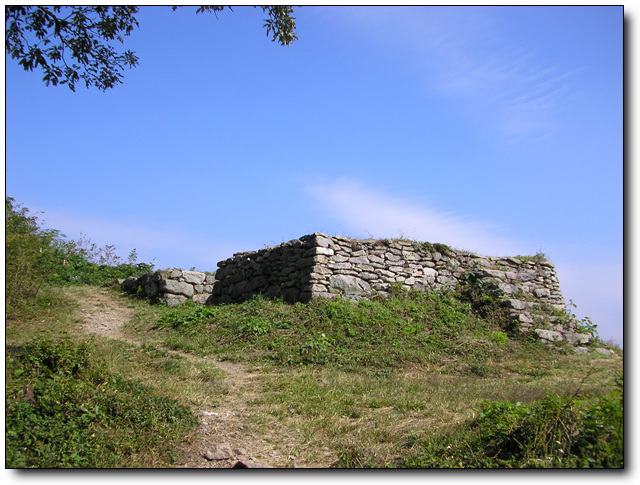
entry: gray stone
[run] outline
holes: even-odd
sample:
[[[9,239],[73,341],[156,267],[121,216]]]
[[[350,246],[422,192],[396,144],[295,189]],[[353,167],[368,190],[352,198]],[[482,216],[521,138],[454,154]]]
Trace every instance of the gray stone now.
[[[216,276],[214,275],[205,275],[205,283],[209,285],[213,285],[216,280]]]
[[[540,339],[545,340],[550,342],[561,341],[563,340],[563,335],[559,332],[543,329],[534,329],[533,331],[538,335]]]
[[[419,255],[412,251],[408,251],[404,250],[406,251],[402,251],[402,256],[404,260],[409,261],[418,261],[421,259]]]
[[[515,274],[515,278],[514,279],[521,282],[531,281],[536,279],[536,274],[532,273],[519,272]]]
[[[479,272],[480,277],[491,277],[496,278],[500,280],[505,280],[506,278],[506,274],[504,271],[489,269],[484,269]]]
[[[523,310],[527,307],[526,303],[520,300],[514,299],[507,299],[502,301],[501,305],[517,310]]]
[[[316,247],[315,250],[315,254],[320,255],[333,256],[334,254],[334,250],[329,248],[321,247]]]
[[[436,279],[437,282],[446,285],[452,285],[458,282],[456,279],[450,276],[439,275]]]
[[[429,280],[429,282],[434,282],[436,278],[438,275],[438,271],[432,268],[424,268],[423,271],[423,278],[427,280]]]
[[[520,323],[527,324],[533,324],[534,320],[531,314],[527,312],[523,312],[523,313],[518,314],[518,320]]]
[[[201,272],[191,271],[182,271],[182,276],[185,282],[196,285],[200,285],[204,283],[205,279],[205,274]]]
[[[192,297],[193,301],[202,305],[206,305],[207,301],[211,295],[207,293],[200,293],[202,294],[197,294]],[[186,301],[186,296],[185,299]]]
[[[533,294],[538,298],[540,298],[549,297],[551,293],[550,292],[548,289],[544,288],[535,288]]]
[[[515,285],[504,283],[499,283],[496,285],[498,289],[506,294],[510,294],[517,293],[517,288]]]
[[[612,355],[616,353],[606,348],[595,348],[595,351],[601,354],[606,355]]]
[[[347,295],[369,295],[371,292],[371,287],[367,282],[357,277],[346,275],[335,275],[329,277],[329,283],[330,287],[338,290]]]
[[[365,280],[373,280],[378,279],[378,275],[374,273],[364,271],[359,274],[360,278],[361,278]]]
[[[345,262],[343,263],[330,263],[326,266],[330,269],[351,269],[352,267],[351,263]]]
[[[332,239],[316,234],[316,244],[320,247],[326,248],[335,249],[335,245]]]
[[[164,296],[167,306],[170,307],[178,306],[184,303],[187,299],[187,297],[182,295],[176,295],[167,293]]]
[[[182,295],[190,298],[193,296],[194,292],[193,286],[185,282],[181,282],[168,279],[170,280],[164,280],[160,283],[159,288],[162,291],[176,295]]]

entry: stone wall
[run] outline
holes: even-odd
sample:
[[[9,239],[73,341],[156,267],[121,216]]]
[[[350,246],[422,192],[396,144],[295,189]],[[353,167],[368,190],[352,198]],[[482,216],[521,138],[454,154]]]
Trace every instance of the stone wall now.
[[[389,291],[393,284],[408,289],[439,292],[454,288],[466,278],[470,277],[501,296],[503,305],[508,309],[510,317],[518,324],[522,333],[534,332],[542,339],[549,342],[566,341],[574,345],[587,343],[591,335],[576,333],[576,322],[567,317],[565,304],[553,263],[541,257],[489,257],[452,249],[444,245],[424,243],[401,239],[386,240],[356,239],[314,233],[275,247],[251,252],[239,253],[220,263],[211,297],[207,302],[212,304],[239,302],[260,294],[273,298],[280,297],[289,302],[306,302],[315,297],[334,298],[339,295],[356,301]]]
[[[190,298],[200,303],[217,304],[241,302],[260,294],[270,298],[281,298],[288,302],[309,302],[313,297],[334,298],[338,295],[356,301],[387,293],[393,285],[428,292],[443,292],[470,280],[499,296],[511,319],[524,334],[533,332],[548,343],[564,341],[574,345],[587,344],[591,335],[578,333],[576,322],[568,315],[553,263],[541,257],[489,257],[452,249],[444,245],[397,239],[388,240],[356,239],[314,233],[272,248],[235,254],[229,259],[219,262],[215,276],[193,271],[168,270],[155,272],[125,283],[125,290],[151,298],[164,298],[169,305],[180,304]]]
[[[204,305],[212,292],[215,279],[214,275],[208,275],[202,272],[179,270],[174,269],[152,272],[137,278],[131,277],[121,282],[123,290],[130,294],[134,294],[152,300],[164,300],[169,307],[179,305],[190,299]]]

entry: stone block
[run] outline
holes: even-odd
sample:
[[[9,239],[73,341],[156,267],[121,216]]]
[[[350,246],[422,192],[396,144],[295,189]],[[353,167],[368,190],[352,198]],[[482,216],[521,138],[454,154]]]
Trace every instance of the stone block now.
[[[359,295],[363,296],[371,294],[371,287],[367,282],[354,276],[346,275],[335,275],[329,277],[329,284],[330,288],[336,289],[347,295]]]
[[[563,336],[560,332],[544,329],[535,329],[532,331],[538,335],[540,339],[551,342],[561,341],[565,340]]]
[[[181,282],[174,280],[169,279],[161,281],[159,286],[159,290],[163,292],[175,295],[182,295],[190,298],[194,295],[194,290],[193,286],[185,282]]]
[[[501,302],[501,305],[516,310],[523,310],[527,308],[527,304],[524,302],[520,300],[514,299],[506,299]]]
[[[203,305],[207,304],[207,300],[212,296],[210,294],[206,293],[200,293],[202,294],[197,294],[192,297],[192,300],[197,303]]]
[[[185,282],[196,285],[200,285],[204,283],[206,275],[202,272],[190,271],[182,271],[182,276]]]
[[[168,293],[164,295],[164,296],[167,306],[170,307],[178,306],[182,304],[187,300],[186,296],[182,295],[170,294]]]
[[[333,256],[334,254],[334,250],[329,248],[321,247],[316,247],[315,249],[315,253],[316,255],[320,255]]]

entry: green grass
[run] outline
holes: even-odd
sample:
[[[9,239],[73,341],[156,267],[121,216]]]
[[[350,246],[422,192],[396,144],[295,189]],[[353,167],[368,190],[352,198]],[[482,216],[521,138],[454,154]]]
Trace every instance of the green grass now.
[[[478,365],[485,365],[491,373],[490,359],[500,359],[507,339],[495,338],[500,329],[475,315],[470,305],[450,295],[425,295],[416,291],[384,299],[356,303],[339,298],[333,301],[318,299],[307,305],[298,304],[294,305],[258,299],[239,304],[208,307],[187,306],[169,310],[158,319],[158,326],[166,332],[165,342],[174,348],[200,355],[241,354],[250,359],[269,362],[281,366],[312,365],[331,365],[344,368],[359,367],[392,368],[413,363],[437,362],[452,358],[465,362],[465,369],[473,373]]]
[[[580,386],[583,410],[572,414],[572,423],[585,422],[590,410],[613,405],[604,396],[615,387],[614,361],[601,361],[596,354],[578,355],[568,352],[551,352],[538,342],[515,338],[499,325],[501,313],[488,299],[471,298],[464,292],[441,295],[427,295],[415,292],[397,292],[389,298],[355,303],[347,300],[314,300],[308,305],[289,305],[260,298],[240,304],[206,307],[188,306],[167,310],[156,320],[165,344],[198,355],[212,355],[268,367],[273,371],[267,385],[269,391],[254,402],[266,422],[275,421],[302,434],[312,450],[330,442],[340,452],[335,467],[432,467],[589,466],[622,466],[622,447],[614,444],[599,462],[590,463],[577,456],[540,463],[534,452],[504,458],[464,453],[454,459],[428,459],[424,456],[449,456],[442,450],[463,438],[483,450],[482,437],[489,439],[490,426],[480,426],[475,408],[498,406],[509,410],[511,403],[523,402],[523,409],[531,409],[541,427],[549,416],[538,411],[553,401],[573,399],[567,394]],[[596,438],[597,446],[606,450],[611,440],[622,443],[617,432]],[[494,447],[501,448],[500,437],[494,437]],[[468,430],[476,430],[472,438]]]
[[[137,382],[109,373],[94,355],[95,348],[87,343],[76,344],[67,339],[56,342],[36,340],[24,346],[13,348],[7,360],[6,419],[6,468],[75,468],[120,467],[139,466],[143,463],[160,466],[172,463],[175,459],[175,437],[191,430],[198,423],[189,409]]]

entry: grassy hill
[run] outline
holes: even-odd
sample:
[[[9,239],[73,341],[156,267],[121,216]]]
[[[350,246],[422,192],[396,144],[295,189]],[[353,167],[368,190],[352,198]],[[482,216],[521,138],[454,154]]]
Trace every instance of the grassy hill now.
[[[623,414],[622,349],[597,340],[592,346],[610,349],[613,354],[575,354],[570,347],[552,351],[541,343],[503,329],[501,308],[483,295],[472,296],[461,289],[442,295],[396,291],[387,298],[370,301],[322,300],[292,305],[260,298],[239,304],[203,307],[192,304],[172,309],[127,297],[109,283],[115,278],[146,271],[150,266],[116,260],[100,265],[82,245],[62,241],[59,234],[43,233],[33,218],[8,201],[7,221],[6,432],[6,467],[126,467],[231,466],[238,457],[248,457],[276,467],[572,467],[623,467]],[[232,457],[221,459],[204,454],[224,442],[236,447]]]

